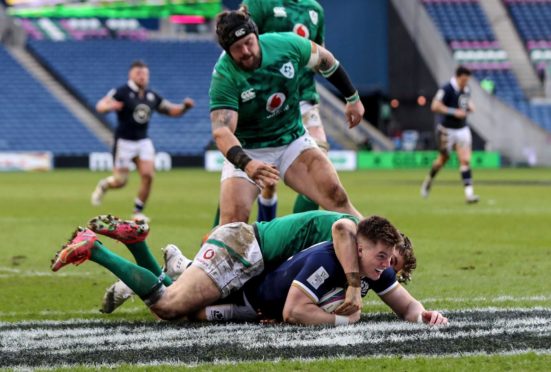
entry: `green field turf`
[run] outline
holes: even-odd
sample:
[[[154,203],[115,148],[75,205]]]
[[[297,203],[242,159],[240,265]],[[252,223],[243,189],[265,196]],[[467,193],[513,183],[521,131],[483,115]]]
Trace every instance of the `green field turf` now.
[[[413,239],[419,266],[407,289],[428,308],[451,310],[488,308],[551,308],[551,230],[551,170],[546,169],[475,170],[475,190],[482,198],[478,205],[465,205],[458,172],[447,169],[440,174],[428,199],[419,198],[419,185],[427,171],[366,171],[341,174],[341,178],[355,206],[365,215],[378,214],[386,216]],[[98,179],[108,173],[94,173],[83,170],[62,170],[48,173],[0,173],[0,235],[3,242],[0,255],[0,322],[80,319],[149,321],[153,319],[139,300],[128,303],[110,317],[97,312],[105,288],[115,280],[105,269],[87,262],[80,267],[68,267],[55,274],[49,271],[49,261],[75,228],[97,214],[110,213],[129,218],[138,183],[135,173],[126,189],[110,192],[100,208],[90,206],[89,197]],[[158,174],[146,213],[152,218],[149,242],[160,259],[160,248],[169,243],[175,243],[190,257],[196,251],[203,235],[210,229],[218,198],[219,174],[195,170],[177,170]],[[430,358],[317,361],[304,364],[293,361],[279,367],[287,369],[359,370],[374,366],[404,370],[421,370],[434,363],[435,368],[502,370],[539,369],[549,364],[549,356],[524,353],[516,356],[480,356],[434,360]],[[290,213],[295,195],[282,185],[279,194],[280,206],[279,215]],[[387,308],[371,293],[365,300],[364,312],[388,312]],[[273,363],[247,364],[241,366],[246,370],[273,369]],[[123,246],[105,238],[104,243],[118,253],[130,257]]]

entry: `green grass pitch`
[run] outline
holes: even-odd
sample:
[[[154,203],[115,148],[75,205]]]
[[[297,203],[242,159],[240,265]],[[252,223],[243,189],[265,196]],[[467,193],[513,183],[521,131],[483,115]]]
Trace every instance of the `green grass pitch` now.
[[[475,189],[482,199],[478,205],[465,205],[458,171],[446,169],[440,174],[428,199],[420,198],[419,186],[427,170],[342,172],[340,177],[353,203],[364,215],[379,214],[387,217],[413,239],[419,264],[408,290],[428,308],[453,312],[466,309],[507,308],[551,308],[551,227],[551,169],[474,170]],[[49,261],[75,228],[97,214],[109,213],[129,218],[138,184],[137,174],[133,174],[127,188],[108,193],[101,207],[91,207],[89,197],[99,178],[108,175],[84,170],[58,170],[47,173],[0,173],[0,235],[3,244],[0,252],[0,323],[52,320],[85,319],[107,322],[114,321],[154,322],[139,300],[131,301],[109,317],[97,311],[105,288],[114,281],[114,277],[104,269],[92,263],[85,263],[80,267],[68,267],[55,274],[49,271]],[[218,200],[219,174],[194,169],[157,173],[151,197],[145,212],[152,218],[149,242],[157,257],[161,259],[160,248],[169,243],[177,244],[187,256],[193,256],[204,234],[210,230]],[[365,370],[382,368],[404,370],[448,369],[459,370],[546,370],[551,364],[549,343],[544,351],[515,355],[515,351],[488,355],[398,358],[394,357],[327,359],[310,361],[290,360],[241,363],[237,365],[199,364],[199,370]],[[279,191],[279,216],[290,213],[295,194],[282,184]],[[363,311],[367,313],[387,313],[389,309],[371,292],[365,299]],[[130,258],[123,245],[105,238],[104,243],[116,252]],[[0,369],[3,350],[10,343],[0,335]],[[182,367],[165,365],[139,367],[150,370]],[[123,364],[123,369],[135,369],[139,365]]]

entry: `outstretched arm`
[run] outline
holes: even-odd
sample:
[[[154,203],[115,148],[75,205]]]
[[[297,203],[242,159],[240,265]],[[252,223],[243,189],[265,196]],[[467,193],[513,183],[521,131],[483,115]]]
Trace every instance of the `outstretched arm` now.
[[[332,227],[332,235],[335,252],[340,263],[346,275],[348,283],[348,287],[346,292],[345,301],[336,310],[336,314],[349,315],[361,310],[362,303],[361,296],[360,276],[359,272],[358,255],[356,236],[357,226],[355,222],[346,218],[344,218],[335,222]]]
[[[431,111],[438,114],[447,115],[455,117],[459,119],[464,119],[467,114],[463,109],[449,107],[444,104],[442,100],[445,93],[443,89],[439,89],[436,94],[431,104]]]
[[[97,102],[96,107],[96,111],[101,114],[114,111],[118,111],[122,109],[123,105],[124,105],[123,102],[118,101],[113,98],[112,95],[108,94]]]
[[[195,106],[195,101],[190,98],[185,98],[181,104],[175,104],[167,100],[163,100],[159,107],[158,111],[162,114],[173,117],[177,117],[181,116],[189,110]]]
[[[238,168],[246,172],[247,175],[261,187],[268,185],[274,185],[279,179],[279,172],[273,165],[257,160],[251,159],[242,148],[240,142],[234,133],[237,127],[238,116],[236,111],[225,109],[218,109],[211,112],[212,135],[218,148],[227,159]]]
[[[288,323],[306,325],[326,324],[341,325],[351,324],[358,321],[360,317],[360,311],[357,311],[350,316],[346,316],[331,314],[327,313],[313,302],[311,298],[306,295],[302,290],[292,285],[289,290],[283,311],[283,318],[284,322]]]
[[[311,41],[312,46],[310,59],[308,63],[309,67],[320,73],[330,82],[334,85],[345,98],[347,103],[345,109],[345,116],[350,128],[354,127],[359,124],[365,111],[357,90],[353,85],[347,73],[344,68],[329,50]]]
[[[413,297],[405,288],[398,284],[394,289],[381,296],[381,299],[401,318],[410,322],[422,322],[431,325],[444,325],[448,323],[448,319],[439,312],[437,311],[427,311],[422,304]]]

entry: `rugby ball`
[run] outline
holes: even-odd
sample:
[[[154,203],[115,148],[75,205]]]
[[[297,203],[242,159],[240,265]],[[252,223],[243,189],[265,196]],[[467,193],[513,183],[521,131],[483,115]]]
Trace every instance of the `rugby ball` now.
[[[345,296],[345,290],[340,287],[336,287],[331,290],[323,296],[321,298],[318,303],[318,306],[326,312],[328,313],[332,313],[344,302]]]

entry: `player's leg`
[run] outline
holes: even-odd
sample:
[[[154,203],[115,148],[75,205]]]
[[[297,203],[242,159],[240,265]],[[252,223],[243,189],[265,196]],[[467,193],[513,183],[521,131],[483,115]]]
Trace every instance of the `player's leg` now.
[[[437,157],[432,164],[431,168],[428,174],[422,184],[420,192],[422,197],[427,198],[430,192],[431,187],[434,180],[436,176],[449,159],[449,154],[451,150],[452,142],[450,141],[448,129],[438,124],[436,133],[437,139],[437,144],[439,153]]]
[[[220,226],[232,222],[248,222],[251,207],[259,193],[259,187],[250,180],[243,171],[237,169],[230,163],[226,161],[222,171],[220,197]]]
[[[121,139],[115,141],[113,149],[113,174],[110,176],[100,180],[96,186],[91,196],[91,201],[92,205],[96,206],[100,205],[104,196],[109,189],[116,189],[124,187],[128,180],[129,168],[132,162],[132,157],[135,156],[135,150],[130,141],[120,140]]]
[[[313,105],[309,102],[301,101],[300,103],[302,118],[302,122],[309,134],[316,142],[321,150],[327,155],[329,148],[326,135],[319,112],[319,104]],[[293,209],[293,213],[298,213],[319,209],[319,205],[309,198],[302,194],[298,194],[296,198]]]
[[[280,172],[283,176],[285,183],[296,191],[308,197],[317,203],[323,208],[327,210],[343,212],[351,214],[360,217],[362,216],[354,207],[350,201],[346,192],[339,179],[335,169],[329,160],[313,141],[309,136],[303,136],[292,143],[287,149],[282,162]]]
[[[276,217],[277,213],[277,192],[276,185],[264,187],[258,197],[258,212],[257,221],[261,222],[264,221],[271,221]]]
[[[148,222],[149,220],[143,213],[143,211],[147,202],[151,191],[155,170],[155,152],[153,144],[150,139],[144,139],[139,141],[139,154],[135,161],[140,178],[140,185],[137,196],[134,202],[133,219],[142,219]]]
[[[479,201],[478,195],[475,195],[473,185],[470,165],[472,150],[471,148],[472,144],[472,138],[470,130],[467,126],[458,131],[458,139],[456,145],[456,151],[459,159],[461,176],[464,187],[465,199],[467,203],[475,203]]]

